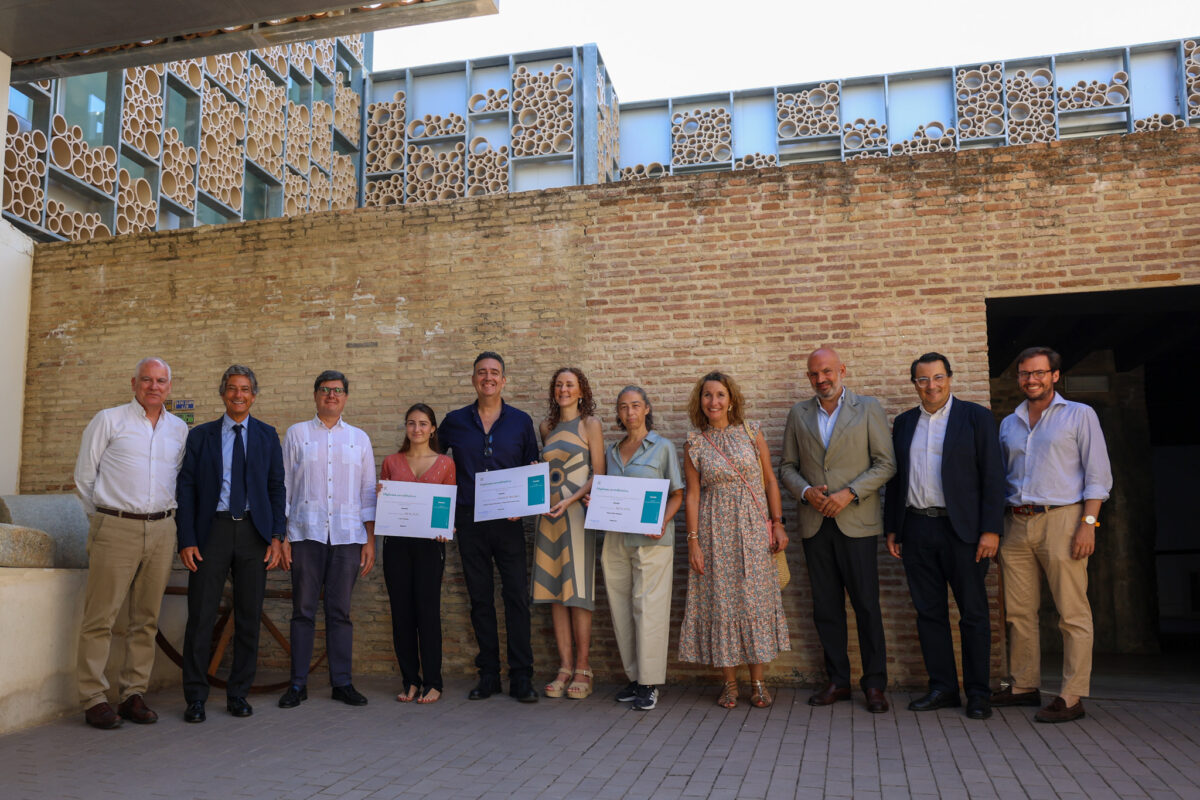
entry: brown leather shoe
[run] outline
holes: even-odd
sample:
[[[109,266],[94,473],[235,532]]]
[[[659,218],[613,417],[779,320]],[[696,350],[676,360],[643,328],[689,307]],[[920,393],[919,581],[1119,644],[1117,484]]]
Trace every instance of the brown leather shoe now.
[[[886,713],[889,709],[889,704],[883,690],[874,688],[865,688],[866,702],[866,709],[872,713]]]
[[[1023,706],[1040,707],[1042,704],[1040,691],[1036,689],[1030,692],[1014,694],[1011,686],[1007,686],[992,694],[990,700],[991,705],[1004,707]]]
[[[828,706],[838,701],[849,700],[851,696],[851,691],[849,687],[839,687],[835,684],[831,682],[822,689],[811,696],[808,700],[808,704],[812,706]]]
[[[1062,697],[1056,697],[1050,703],[1035,714],[1034,719],[1041,723],[1058,723],[1076,720],[1085,716],[1082,700],[1078,700],[1074,706],[1067,707]]]
[[[138,724],[148,724],[155,723],[158,719],[158,715],[145,704],[143,697],[139,694],[134,694],[118,705],[118,714],[123,718]]]
[[[99,729],[114,729],[120,727],[123,723],[117,713],[108,702],[101,702],[85,710],[85,719],[88,724]]]

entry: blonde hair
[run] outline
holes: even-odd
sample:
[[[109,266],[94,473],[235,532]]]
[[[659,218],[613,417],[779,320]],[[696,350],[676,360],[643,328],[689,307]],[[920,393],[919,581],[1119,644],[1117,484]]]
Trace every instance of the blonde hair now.
[[[727,414],[730,425],[740,425],[744,420],[744,398],[736,382],[728,375],[719,371],[714,371],[705,375],[695,384],[688,402],[688,411],[689,419],[696,428],[701,430],[708,426],[708,420],[701,407],[701,396],[704,384],[711,381],[719,382],[725,387],[729,395],[730,402]]]

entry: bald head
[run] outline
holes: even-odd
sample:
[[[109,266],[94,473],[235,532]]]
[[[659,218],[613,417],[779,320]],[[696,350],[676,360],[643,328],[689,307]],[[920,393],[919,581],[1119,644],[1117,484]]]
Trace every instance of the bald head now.
[[[836,404],[842,393],[843,387],[842,383],[846,369],[839,356],[833,348],[824,347],[813,351],[808,358],[807,365],[807,376],[815,392],[822,403]]]

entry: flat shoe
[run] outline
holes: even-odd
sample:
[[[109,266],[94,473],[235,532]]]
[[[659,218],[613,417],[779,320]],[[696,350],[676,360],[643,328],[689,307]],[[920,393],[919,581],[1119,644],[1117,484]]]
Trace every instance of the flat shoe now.
[[[739,691],[737,681],[725,681],[722,686],[722,690],[716,702],[720,706],[727,709],[732,709],[736,707]]]
[[[1044,723],[1058,723],[1071,721],[1083,718],[1086,714],[1083,707],[1082,700],[1077,700],[1075,705],[1068,707],[1062,697],[1056,697],[1049,704],[1034,715],[1035,722]]]
[[[773,699],[766,687],[764,681],[757,681],[751,680],[751,687],[750,702],[754,707],[761,708],[765,708],[770,707],[773,703]]]
[[[1021,706],[1040,707],[1042,703],[1039,689],[1028,692],[1020,693],[1013,693],[1011,685],[1000,690],[993,693],[990,698],[990,705],[995,706],[1006,707]]]
[[[422,705],[435,703],[440,699],[441,693],[437,688],[429,687],[420,697],[416,699],[416,703]]]
[[[100,729],[114,729],[120,727],[123,723],[121,718],[108,702],[102,702],[89,707],[85,712],[85,721],[93,727]]]
[[[397,702],[406,703],[414,701],[416,699],[418,688],[416,685],[408,685],[404,692],[397,694],[395,698]]]

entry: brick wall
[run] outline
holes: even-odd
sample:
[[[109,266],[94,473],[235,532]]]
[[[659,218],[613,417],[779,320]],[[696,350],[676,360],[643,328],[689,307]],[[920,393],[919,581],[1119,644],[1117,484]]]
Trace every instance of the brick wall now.
[[[23,493],[69,488],[79,435],[95,409],[127,400],[130,368],[141,355],[160,354],[175,368],[174,397],[195,400],[197,420],[213,418],[222,410],[215,386],[223,368],[235,360],[255,367],[261,382],[255,415],[281,428],[312,415],[310,380],[323,368],[343,369],[353,382],[346,418],[371,433],[379,459],[397,445],[403,409],[416,400],[430,403],[440,414],[470,401],[469,363],[481,348],[499,349],[509,361],[508,400],[540,417],[546,406],[546,385],[555,367],[576,363],[590,375],[611,438],[613,393],[627,383],[641,383],[652,395],[660,430],[681,445],[687,432],[685,401],[695,378],[713,367],[730,371],[745,389],[751,418],[762,420],[777,460],[787,408],[811,393],[803,374],[805,353],[821,344],[837,345],[849,367],[847,386],[880,398],[891,416],[915,403],[906,368],[914,355],[936,348],[954,360],[958,395],[988,403],[985,297],[1200,282],[1200,130],[1184,130],[1010,148],[682,177],[635,184],[577,188],[409,207],[370,209],[38,248],[34,272],[22,479]],[[906,686],[925,682],[903,571],[880,547],[881,581],[891,679]],[[822,673],[799,542],[789,550],[796,581],[784,592],[793,646],[769,668],[773,680],[813,683]],[[382,571],[377,569],[356,591],[356,670],[393,672]],[[457,554],[451,546],[444,593],[445,649],[449,676],[470,674],[474,650]],[[601,679],[623,681],[602,593],[595,620],[594,659]],[[542,606],[533,613],[539,678],[556,665],[548,611]],[[676,560],[674,627],[682,616],[687,561],[681,540]],[[712,671],[672,662],[670,681],[714,680]],[[277,663],[281,652],[264,644],[263,660]],[[995,630],[994,666],[1001,665],[1000,630]]]

